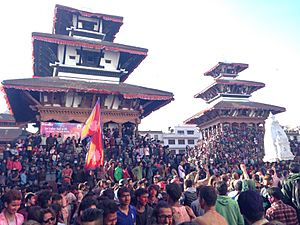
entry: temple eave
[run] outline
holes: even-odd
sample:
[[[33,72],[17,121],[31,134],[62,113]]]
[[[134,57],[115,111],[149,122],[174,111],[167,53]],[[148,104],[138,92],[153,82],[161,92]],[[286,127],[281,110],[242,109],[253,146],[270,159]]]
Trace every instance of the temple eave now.
[[[40,116],[39,121],[49,121],[66,122],[75,121],[80,123],[84,123],[90,114],[93,109],[87,108],[75,109],[71,108],[57,107],[39,107],[38,110]],[[112,121],[112,122],[121,123],[129,122],[136,123],[140,123],[140,111],[124,110],[113,110],[101,109],[102,122],[104,123]]]
[[[265,120],[268,116],[270,111],[274,114],[280,113],[285,111],[285,108],[277,106],[260,103],[254,102],[230,102],[222,101],[208,109],[201,111],[183,122],[186,124],[194,124],[201,125],[210,121],[212,121],[216,118],[221,118],[226,121],[227,120]]]

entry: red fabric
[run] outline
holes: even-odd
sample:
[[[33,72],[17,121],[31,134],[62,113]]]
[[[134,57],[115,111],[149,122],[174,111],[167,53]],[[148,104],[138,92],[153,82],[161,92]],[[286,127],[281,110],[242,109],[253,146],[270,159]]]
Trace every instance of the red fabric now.
[[[292,207],[288,205],[284,204],[281,200],[273,203],[272,203],[271,207],[266,211],[266,218],[270,220],[277,220],[287,225],[296,225],[300,224],[298,223],[296,210]]]
[[[100,100],[98,100],[91,114],[87,120],[82,130],[81,135],[81,140],[86,139],[84,138],[89,138],[88,143],[89,141],[88,147],[89,145],[88,151],[86,157],[85,169],[88,170],[94,169],[100,166],[104,166],[104,152],[103,143],[102,132],[100,116],[101,116],[100,107]]]
[[[63,175],[64,182],[69,183],[71,182],[71,178],[73,171],[71,168],[64,168],[62,172],[62,177]]]
[[[13,161],[12,160],[8,160],[6,164],[6,168],[9,170],[12,170],[13,168]]]
[[[17,169],[19,172],[22,170],[22,166],[20,162],[21,161],[14,161],[13,164],[13,168]]]
[[[131,178],[130,177],[130,175],[127,169],[123,169],[123,179]]]

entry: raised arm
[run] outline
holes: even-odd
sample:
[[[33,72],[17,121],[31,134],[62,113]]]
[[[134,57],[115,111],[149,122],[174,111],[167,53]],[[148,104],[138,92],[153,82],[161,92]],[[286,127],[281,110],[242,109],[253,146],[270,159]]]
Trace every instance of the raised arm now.
[[[247,168],[245,164],[240,164],[240,167],[243,173],[244,180],[245,179],[250,179],[250,178],[247,172]]]
[[[198,180],[196,181],[204,185],[207,185],[209,180],[210,176],[208,165],[205,165],[204,168],[203,168],[206,174],[206,177],[204,179]],[[198,176],[199,178],[199,174],[198,172]]]

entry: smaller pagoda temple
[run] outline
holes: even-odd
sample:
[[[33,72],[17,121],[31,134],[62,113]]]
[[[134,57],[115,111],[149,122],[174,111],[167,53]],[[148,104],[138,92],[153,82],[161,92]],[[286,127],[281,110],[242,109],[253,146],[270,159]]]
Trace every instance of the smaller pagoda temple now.
[[[16,122],[14,118],[11,114],[5,113],[1,113],[0,116],[0,152],[4,150],[7,144],[13,144],[13,142],[17,141],[18,138],[21,137],[25,136],[29,134],[30,133],[26,131],[26,124],[16,124]]]
[[[17,123],[33,123],[48,122],[71,123],[83,123],[88,117],[98,98],[101,102],[102,122],[119,124],[131,123],[137,126],[143,118],[172,101],[173,93],[129,84],[124,82],[133,71],[147,56],[147,49],[113,42],[123,22],[123,17],[90,12],[56,4],[55,9],[52,33],[32,33],[33,47],[33,78],[3,80],[2,86],[8,106],[14,116]]]
[[[219,62],[215,67],[204,73],[204,76],[210,76],[214,78],[214,83],[194,96],[196,98],[200,98],[206,101],[209,106],[207,109],[201,111],[184,122],[187,124],[196,124],[201,130],[204,138],[207,139],[212,135],[219,133],[226,127],[231,127],[230,130],[235,129],[241,129],[246,130],[247,127],[251,127],[255,129],[259,129],[263,131],[264,122],[269,115],[270,111],[273,114],[284,112],[285,108],[262,103],[250,101],[249,99],[252,93],[266,86],[264,83],[237,79],[239,73],[248,68],[248,64],[238,63],[229,63]]]

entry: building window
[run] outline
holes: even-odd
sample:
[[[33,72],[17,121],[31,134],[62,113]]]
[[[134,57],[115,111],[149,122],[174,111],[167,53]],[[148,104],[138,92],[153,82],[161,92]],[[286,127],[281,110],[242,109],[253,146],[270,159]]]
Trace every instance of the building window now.
[[[184,134],[184,130],[179,130],[178,129],[177,134]]]
[[[194,133],[194,131],[192,130],[187,130],[187,134],[189,135],[193,135]]]
[[[193,140],[188,140],[188,144],[190,145],[194,145],[195,143],[195,141]]]
[[[87,21],[83,20],[79,21],[81,20],[77,21],[82,23],[82,29],[91,31],[95,31],[95,25],[97,25],[97,22],[91,21]]]
[[[154,135],[154,139],[157,140],[158,140],[158,135]]]
[[[170,139],[169,141],[168,139],[168,144],[171,145],[175,145],[175,140],[174,139]]]
[[[98,67],[103,68],[103,66],[100,66],[100,62],[102,57],[103,57],[103,53],[102,52],[98,52],[83,50],[77,50],[77,55],[81,56],[80,57],[80,62],[76,64],[78,65],[90,67]]]
[[[181,145],[185,145],[185,140],[178,140],[178,144]]]
[[[106,59],[105,62],[105,63],[110,64],[111,64],[111,60]]]

